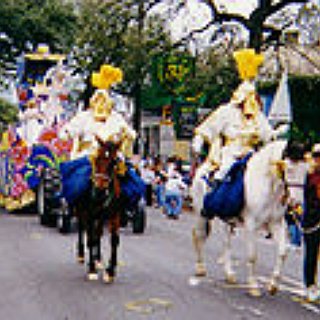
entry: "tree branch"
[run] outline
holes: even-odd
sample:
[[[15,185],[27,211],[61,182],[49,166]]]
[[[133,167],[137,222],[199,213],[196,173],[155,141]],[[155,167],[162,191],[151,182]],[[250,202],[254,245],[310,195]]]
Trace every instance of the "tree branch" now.
[[[285,7],[290,4],[301,3],[306,3],[309,1],[307,0],[283,0],[278,2],[273,5],[266,6],[264,9],[261,7],[263,10],[263,16],[265,19],[270,16],[277,12]],[[259,10],[259,9],[260,8],[256,9]]]
[[[212,16],[212,19],[216,22],[226,22],[235,21],[241,24],[247,28],[248,28],[248,19],[243,16],[239,14],[230,13],[222,12],[219,10],[214,0],[201,0],[199,1],[205,4],[210,8]]]
[[[154,7],[159,4],[163,2],[163,0],[152,0],[154,1],[150,1],[146,3],[145,4],[145,11],[147,12],[149,11]]]
[[[200,28],[194,29],[185,36],[180,39],[180,40],[173,44],[173,47],[176,48],[187,42],[189,40],[193,39],[194,35],[199,34],[209,29],[210,27],[216,23],[216,21],[212,21],[214,20],[211,21],[202,27]]]

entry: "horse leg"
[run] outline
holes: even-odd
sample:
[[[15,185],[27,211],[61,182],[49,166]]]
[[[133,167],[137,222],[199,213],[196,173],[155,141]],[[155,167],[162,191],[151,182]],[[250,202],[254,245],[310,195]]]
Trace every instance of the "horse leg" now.
[[[196,267],[195,276],[202,277],[206,276],[207,272],[204,260],[203,250],[204,244],[206,240],[210,234],[211,230],[211,221],[201,215],[201,211],[203,210],[203,200],[205,195],[207,191],[207,185],[203,178],[202,178],[208,170],[206,168],[205,164],[197,169],[191,188],[191,193],[192,203],[193,209],[198,218],[197,222],[195,226],[192,231],[193,244],[196,254]]]
[[[87,246],[89,250],[89,256],[88,269],[89,269],[87,277],[88,277],[88,280],[97,280],[98,278],[98,274],[96,268],[95,261],[95,243],[94,224],[94,220],[91,214],[88,215],[87,224]]]
[[[113,217],[110,217],[110,219],[108,223],[110,236],[110,242],[111,252],[108,266],[105,270],[103,277],[103,281],[106,283],[112,283],[114,280],[116,274],[117,260],[117,252],[120,241],[119,233],[120,223],[120,215],[118,214]]]
[[[96,234],[97,236],[95,244],[96,251],[95,252],[96,269],[99,270],[103,270],[103,264],[101,250],[101,243],[103,235],[103,223],[104,223],[102,214],[100,214],[96,222],[97,224],[96,229]]]
[[[84,237],[84,225],[83,218],[80,213],[78,216],[78,234],[77,253],[77,259],[79,263],[83,264],[85,260]]]
[[[281,272],[283,268],[287,255],[288,251],[287,234],[286,227],[286,223],[284,219],[282,219],[280,223],[274,225],[273,229],[273,233],[275,238],[277,242],[277,251],[276,262],[268,288],[269,293],[273,295],[277,293],[278,289],[278,284],[281,276]]]
[[[232,267],[231,247],[231,241],[232,233],[233,231],[231,226],[227,225],[226,226],[226,230],[227,238],[225,243],[224,250],[222,257],[223,257],[224,266],[225,278],[227,283],[236,283],[236,275]]]
[[[256,235],[256,231],[254,227],[254,221],[252,220],[247,219],[245,227],[246,229],[247,238],[248,262],[248,276],[249,294],[252,296],[257,297],[261,296],[261,292],[258,283],[256,275],[256,269],[255,271],[257,259],[257,250]]]
[[[206,240],[210,234],[211,230],[211,222],[207,219],[201,216],[199,216],[198,221],[195,227],[193,228],[192,233],[193,244],[196,254],[197,259],[196,262],[196,270],[195,275],[199,277],[204,277],[207,273],[205,264],[204,259],[203,250],[204,244]]]

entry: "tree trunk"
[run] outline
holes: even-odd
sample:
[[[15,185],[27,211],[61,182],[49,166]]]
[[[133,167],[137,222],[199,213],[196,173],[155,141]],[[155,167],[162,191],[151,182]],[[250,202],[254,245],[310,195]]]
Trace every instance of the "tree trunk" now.
[[[249,47],[255,49],[255,50],[257,53],[261,51],[261,49],[263,41],[263,37],[262,26],[255,26],[249,30]]]

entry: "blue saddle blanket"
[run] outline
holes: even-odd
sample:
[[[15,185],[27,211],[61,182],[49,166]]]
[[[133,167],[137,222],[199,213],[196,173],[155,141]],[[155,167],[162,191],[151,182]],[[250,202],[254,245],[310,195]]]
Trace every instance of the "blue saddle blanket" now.
[[[64,162],[60,164],[60,171],[62,178],[62,196],[71,204],[79,198],[84,192],[88,191],[91,185],[92,166],[90,161],[88,157],[81,157],[81,158],[69,161]]]
[[[239,216],[244,204],[244,173],[246,166],[247,162],[253,153],[249,153],[243,158],[235,162],[231,167],[223,180],[219,184],[214,186],[211,191],[206,194],[204,198],[204,206],[203,215],[211,220],[215,215],[222,219],[226,219]]]
[[[146,186],[143,180],[134,168],[129,163],[127,171],[125,175],[121,180],[120,182],[121,186],[121,193],[125,201],[127,207],[130,208],[134,207],[142,197],[145,197]]]

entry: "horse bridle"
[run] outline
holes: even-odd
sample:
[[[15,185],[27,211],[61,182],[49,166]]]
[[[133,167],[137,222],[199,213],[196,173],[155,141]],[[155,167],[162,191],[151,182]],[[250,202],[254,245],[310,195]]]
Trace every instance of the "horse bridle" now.
[[[112,157],[107,163],[105,172],[97,172],[97,168],[99,164],[105,166],[105,164],[101,164],[97,163],[98,159],[94,159],[93,171],[91,177],[91,179],[93,183],[93,185],[99,188],[104,188],[109,185],[112,180],[112,177],[114,173],[114,166],[116,165],[117,161],[116,156],[111,154],[112,155],[108,155],[108,157]]]

